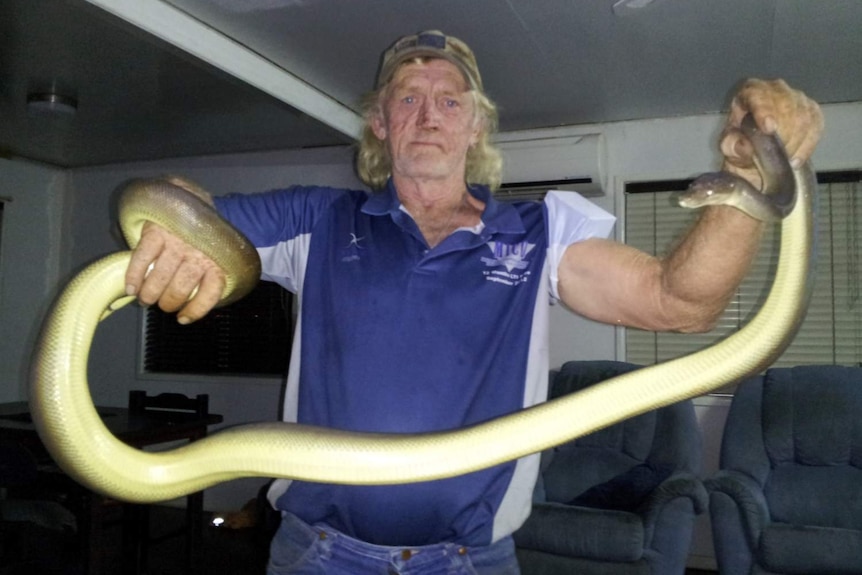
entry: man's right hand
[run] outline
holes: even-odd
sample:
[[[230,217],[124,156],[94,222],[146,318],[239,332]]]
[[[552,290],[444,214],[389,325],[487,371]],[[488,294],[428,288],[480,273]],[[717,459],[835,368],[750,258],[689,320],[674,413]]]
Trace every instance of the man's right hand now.
[[[202,318],[217,304],[225,288],[225,274],[210,258],[159,226],[148,222],[143,227],[140,240],[134,251],[126,273],[126,290],[128,295],[136,295],[142,304],[149,305],[157,303],[161,309],[167,312],[179,311],[177,318],[179,323],[187,324]]]

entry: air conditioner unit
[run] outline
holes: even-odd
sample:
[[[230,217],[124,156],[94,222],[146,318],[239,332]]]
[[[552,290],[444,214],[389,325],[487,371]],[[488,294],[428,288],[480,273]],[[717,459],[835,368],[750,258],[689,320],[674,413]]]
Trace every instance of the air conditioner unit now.
[[[503,141],[497,143],[504,157],[502,196],[515,196],[519,198],[539,197],[548,189],[562,189],[576,191],[587,197],[603,196],[606,183],[604,171],[606,160],[604,139],[601,132],[583,135]]]

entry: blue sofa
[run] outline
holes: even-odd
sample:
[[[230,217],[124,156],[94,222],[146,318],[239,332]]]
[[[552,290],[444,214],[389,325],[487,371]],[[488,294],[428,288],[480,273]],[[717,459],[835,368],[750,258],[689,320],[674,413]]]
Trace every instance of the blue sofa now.
[[[705,482],[710,494],[710,514],[719,573],[730,575],[771,574],[862,574],[862,368],[823,365],[769,369],[763,377],[750,378],[740,385],[733,399],[723,437],[719,472]]]
[[[680,575],[684,573],[695,515],[706,509],[707,494],[699,478],[702,446],[700,433],[691,402],[686,401],[635,417],[543,453],[542,468],[531,515],[514,537],[523,575],[577,574],[582,575],[625,574]],[[615,361],[579,361],[567,363],[553,376],[550,397],[555,398],[584,388],[640,366]]]

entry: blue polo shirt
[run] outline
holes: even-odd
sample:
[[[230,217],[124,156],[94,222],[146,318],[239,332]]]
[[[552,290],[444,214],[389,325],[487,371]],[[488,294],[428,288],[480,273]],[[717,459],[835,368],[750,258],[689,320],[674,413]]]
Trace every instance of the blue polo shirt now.
[[[491,419],[542,401],[546,394],[548,363],[547,311],[553,292],[547,258],[550,234],[547,227],[548,214],[561,211],[536,202],[509,204],[496,201],[486,187],[471,186],[469,192],[486,204],[479,227],[459,230],[430,250],[410,215],[403,209],[391,181],[385,190],[375,193],[318,187],[295,187],[258,194],[216,198],[217,210],[249,237],[261,255],[264,279],[276,282],[297,294],[300,309],[285,399],[284,419],[345,430],[408,433],[453,429]],[[381,545],[419,545],[450,541],[466,545],[487,545],[513,532],[528,515],[538,466],[537,455],[451,479],[392,486],[349,486],[278,480],[270,496],[277,508],[291,512],[310,524],[322,523],[358,539]],[[568,244],[587,236],[583,230],[570,226],[563,240]]]

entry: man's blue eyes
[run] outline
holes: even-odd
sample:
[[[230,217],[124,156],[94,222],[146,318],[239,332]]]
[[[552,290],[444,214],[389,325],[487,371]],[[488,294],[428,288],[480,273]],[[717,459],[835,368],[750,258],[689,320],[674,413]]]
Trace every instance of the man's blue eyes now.
[[[444,107],[449,108],[455,108],[460,105],[459,101],[454,99],[446,99],[441,102]],[[406,104],[412,104],[417,102],[417,98],[410,96],[406,96],[402,98],[402,102]]]

